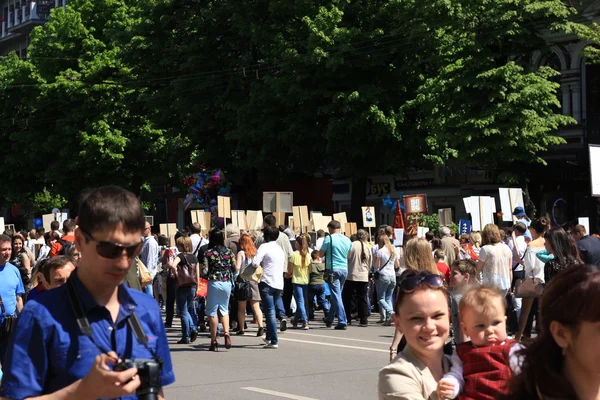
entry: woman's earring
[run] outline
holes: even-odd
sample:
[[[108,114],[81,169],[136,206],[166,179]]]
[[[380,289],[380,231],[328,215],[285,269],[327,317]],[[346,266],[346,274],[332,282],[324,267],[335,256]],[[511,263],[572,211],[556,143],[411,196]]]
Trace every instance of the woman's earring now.
[[[562,347],[562,355],[565,356],[566,356],[567,348],[568,347],[564,347],[563,349]]]

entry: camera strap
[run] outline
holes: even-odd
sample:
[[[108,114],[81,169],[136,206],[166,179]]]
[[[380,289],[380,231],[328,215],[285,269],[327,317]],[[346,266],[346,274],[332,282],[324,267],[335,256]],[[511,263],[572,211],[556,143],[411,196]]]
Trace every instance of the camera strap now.
[[[79,297],[76,291],[75,285],[72,279],[68,279],[66,284],[68,294],[73,311],[76,317],[77,323],[81,333],[88,337],[93,344],[102,352],[107,354],[109,353],[97,344],[93,337],[93,330],[86,316]],[[151,353],[154,358],[162,367],[163,361],[148,345],[148,339],[136,313],[132,312],[128,319],[128,323],[135,336],[137,341],[141,344]]]
[[[5,307],[1,296],[0,297],[0,306],[2,314],[2,315],[6,315]]]

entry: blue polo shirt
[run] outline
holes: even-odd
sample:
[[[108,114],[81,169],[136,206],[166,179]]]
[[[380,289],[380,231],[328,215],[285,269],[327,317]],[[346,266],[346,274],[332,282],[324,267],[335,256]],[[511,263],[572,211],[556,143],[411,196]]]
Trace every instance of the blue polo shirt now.
[[[0,292],[6,315],[13,316],[16,314],[16,305],[17,295],[23,295],[24,289],[20,273],[18,269],[11,263],[7,262],[4,266],[0,266]],[[4,314],[0,311],[0,324],[4,319]]]
[[[41,293],[37,297],[26,304],[18,320],[15,332],[11,337],[3,367],[4,374],[0,388],[0,396],[15,399],[19,399],[49,394],[68,386],[88,374],[96,356],[102,353],[91,340],[80,332],[68,295],[67,284],[55,289]],[[120,285],[118,295],[120,306],[117,322],[113,323],[110,313],[105,307],[99,306],[79,279],[75,270],[70,277],[74,283],[83,308],[93,330],[94,341],[107,352],[113,350],[121,359],[152,359],[151,353],[137,341],[128,323],[128,317],[135,311],[149,340],[148,344],[164,362],[161,377],[161,386],[165,386],[175,381],[165,328],[156,301],[146,294]],[[123,399],[138,399],[134,394]]]

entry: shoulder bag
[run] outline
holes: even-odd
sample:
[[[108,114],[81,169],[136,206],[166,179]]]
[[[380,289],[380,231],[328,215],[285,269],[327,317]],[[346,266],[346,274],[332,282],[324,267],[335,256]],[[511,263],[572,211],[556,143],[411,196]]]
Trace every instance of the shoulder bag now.
[[[539,297],[542,293],[544,288],[544,284],[542,280],[535,277],[532,269],[531,277],[526,277],[522,279],[516,279],[515,285],[514,296],[517,298],[532,298]]]
[[[197,263],[190,263],[187,259],[186,254],[180,254],[180,263],[178,263],[175,274],[176,283],[177,287],[182,287],[197,286],[198,282],[197,281]]]
[[[374,271],[373,275],[373,279],[378,280],[380,277],[380,271],[389,263],[393,256],[394,255],[390,255],[390,256],[386,262],[383,266]]]
[[[324,281],[330,284],[333,284],[334,280],[333,259],[333,249],[334,251],[333,242],[333,236],[329,234],[330,242],[329,249],[327,250],[327,254],[325,255],[329,254],[329,263],[327,263],[327,256],[326,259],[326,267],[324,271],[323,277]]]
[[[140,283],[143,289],[153,282],[153,279],[149,271],[143,262],[137,257],[136,257],[135,261],[139,279]]]

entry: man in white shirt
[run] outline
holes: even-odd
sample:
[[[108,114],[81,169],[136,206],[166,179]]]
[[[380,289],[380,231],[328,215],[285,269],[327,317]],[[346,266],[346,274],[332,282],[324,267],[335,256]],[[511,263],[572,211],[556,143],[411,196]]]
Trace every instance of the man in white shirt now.
[[[160,254],[160,248],[151,231],[151,225],[146,220],[143,236],[144,243],[140,257],[141,260],[147,268],[153,279],[157,273]],[[153,298],[153,285],[149,284],[142,290]]]
[[[208,244],[208,240],[202,235],[202,231],[201,226],[198,222],[194,222],[191,227],[191,233],[190,238],[192,242],[192,251],[198,258],[197,253],[200,247]]]
[[[284,287],[283,275],[284,271],[284,265],[288,260],[284,252],[277,241],[280,232],[275,226],[267,225],[263,230],[265,242],[258,249],[253,261],[256,266],[260,265],[263,269],[263,275],[259,284],[259,289],[266,318],[266,335],[263,339],[266,343],[264,349],[278,349],[278,344],[276,310],[276,305],[280,298]]]

